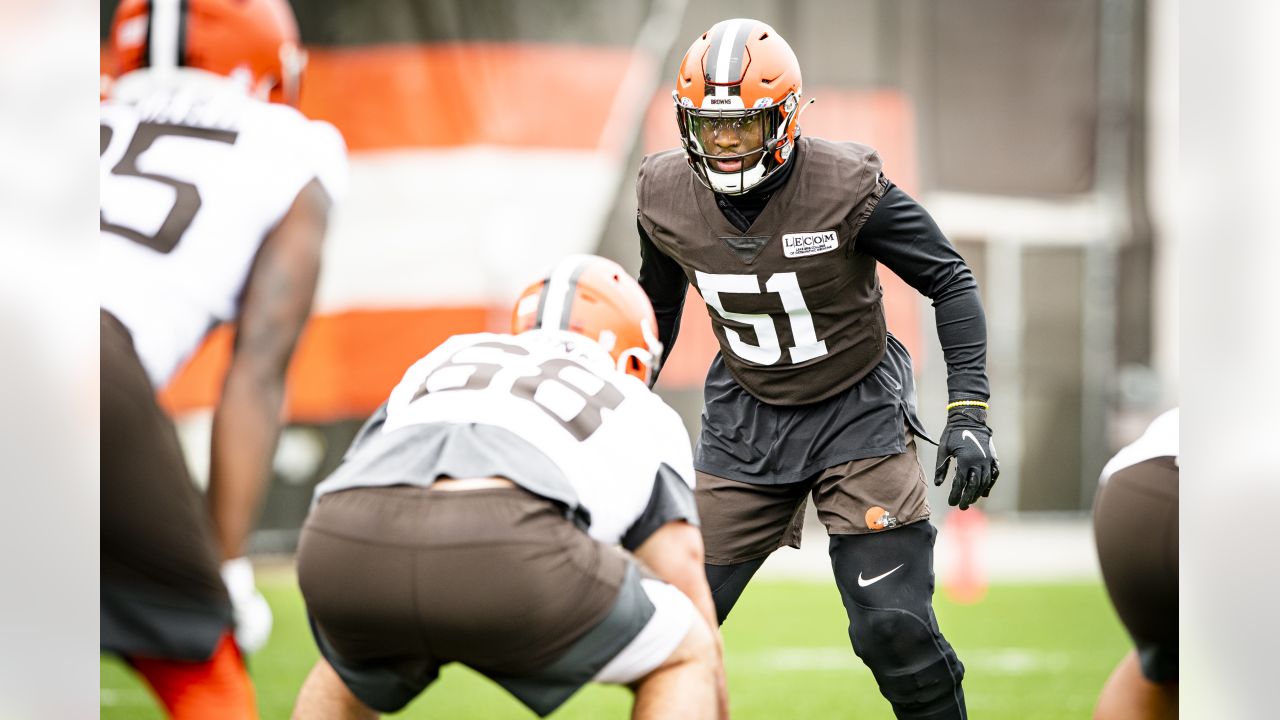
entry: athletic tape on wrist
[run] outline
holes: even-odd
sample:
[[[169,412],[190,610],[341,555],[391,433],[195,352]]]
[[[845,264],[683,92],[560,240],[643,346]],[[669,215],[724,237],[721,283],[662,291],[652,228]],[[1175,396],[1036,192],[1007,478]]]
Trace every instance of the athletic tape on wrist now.
[[[949,403],[946,407],[946,412],[959,407],[977,407],[985,410],[989,410],[989,406],[987,402],[975,400],[960,400]]]

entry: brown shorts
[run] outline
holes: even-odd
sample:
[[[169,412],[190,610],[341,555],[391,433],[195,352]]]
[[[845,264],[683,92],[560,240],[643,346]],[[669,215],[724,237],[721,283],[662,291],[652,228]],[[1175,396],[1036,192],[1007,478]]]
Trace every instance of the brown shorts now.
[[[206,502],[191,481],[173,423],[157,405],[153,389],[137,355],[129,333],[113,315],[101,311],[100,583],[101,648],[121,655],[180,660],[208,660],[231,623],[231,606],[219,574],[219,555]]]
[[[1178,469],[1171,456],[1144,461],[1117,471],[1099,490],[1094,507],[1094,528],[1100,564],[1107,590],[1120,618],[1134,641],[1144,675],[1154,682],[1172,682],[1178,679],[1178,535]]]
[[[641,588],[637,566],[621,551],[594,541],[568,520],[559,505],[518,488],[447,491],[408,486],[351,489],[322,496],[304,525],[298,552],[298,578],[319,648],[353,693],[372,709],[387,713],[401,709],[435,679],[442,664],[459,661],[492,678],[540,715],[549,713],[589,680],[629,643],[653,615],[653,607]]]
[[[916,522],[930,517],[923,470],[916,456],[914,436],[908,429],[906,451],[902,454],[854,460],[827,469],[805,481],[780,485],[754,485],[698,472],[695,496],[701,521],[707,564],[732,565],[765,556],[784,546],[799,548],[807,498],[811,492],[817,513],[830,535],[868,534]]]

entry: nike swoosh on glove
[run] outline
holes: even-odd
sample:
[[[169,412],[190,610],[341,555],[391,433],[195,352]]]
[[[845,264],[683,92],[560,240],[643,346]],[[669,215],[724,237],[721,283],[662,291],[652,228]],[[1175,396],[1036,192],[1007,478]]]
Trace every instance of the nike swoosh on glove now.
[[[948,466],[953,457],[957,463],[948,500],[949,504],[963,510],[975,503],[979,497],[987,497],[999,476],[998,463],[991,430],[986,423],[988,413],[984,409],[973,407],[959,407],[950,411],[938,450],[934,482],[936,486],[941,486],[945,480]]]

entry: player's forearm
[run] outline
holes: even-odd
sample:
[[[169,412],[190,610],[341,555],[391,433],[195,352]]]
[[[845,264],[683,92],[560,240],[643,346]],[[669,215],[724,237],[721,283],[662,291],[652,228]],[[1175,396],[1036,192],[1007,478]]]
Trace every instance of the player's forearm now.
[[[254,378],[248,373],[239,374],[234,372],[228,374],[221,401],[215,413],[212,436],[210,478],[208,498],[215,529],[223,559],[239,557],[245,554],[248,535],[256,519],[259,505],[270,477],[271,464],[280,429],[280,415],[283,396],[283,380]]]
[[[729,716],[727,685],[723,664],[723,640],[718,628],[718,623],[713,600],[707,584],[701,553],[699,553],[693,562],[682,564],[678,569],[672,568],[665,579],[689,597],[701,617],[701,621],[706,623],[715,641],[717,650],[716,677],[716,688],[718,715],[721,720],[727,720]]]
[[[724,665],[724,652],[723,639],[713,618],[709,623],[705,618],[695,618],[693,622],[700,623],[708,622],[707,628],[715,642],[716,656],[713,669],[716,701],[716,715],[719,720],[729,720],[729,699],[727,687],[727,680]]]
[[[713,630],[719,628],[713,600],[707,584],[701,553],[691,553],[678,563],[672,563],[660,570],[655,570],[662,578],[685,594],[691,601],[695,608]]]
[[[948,294],[935,302],[935,317],[938,335],[948,372],[948,400],[989,399],[990,391],[986,370],[987,334],[985,316],[976,285],[970,286]]]
[[[858,240],[859,250],[873,257],[933,302],[938,335],[948,369],[948,389],[951,400],[967,398],[988,398],[989,388],[985,368],[987,335],[984,314],[976,280],[964,260],[923,207],[898,187],[891,184],[859,233]]]
[[[643,563],[659,578],[675,587],[685,594],[713,629],[719,627],[713,600],[707,583],[704,564],[705,559],[700,531],[697,526],[683,521],[674,521],[666,524],[652,534],[633,551],[637,559]]]

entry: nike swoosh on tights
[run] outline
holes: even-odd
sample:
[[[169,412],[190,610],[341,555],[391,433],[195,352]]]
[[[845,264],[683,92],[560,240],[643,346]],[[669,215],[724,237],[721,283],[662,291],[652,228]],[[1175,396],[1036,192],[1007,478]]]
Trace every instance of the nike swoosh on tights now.
[[[875,583],[893,573],[905,565],[904,563],[878,576],[868,579],[863,579],[861,572],[859,574],[857,580],[859,587],[866,587]]]
[[[971,431],[966,429],[962,433],[962,439],[966,438],[974,442],[982,454],[984,458],[987,457],[987,453],[982,447],[980,442],[977,438]]]

